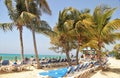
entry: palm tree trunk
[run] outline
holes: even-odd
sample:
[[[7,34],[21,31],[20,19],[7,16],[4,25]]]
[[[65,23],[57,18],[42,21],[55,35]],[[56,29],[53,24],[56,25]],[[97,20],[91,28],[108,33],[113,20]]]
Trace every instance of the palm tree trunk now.
[[[20,41],[21,53],[21,59],[24,60],[24,51],[23,42],[22,33],[22,29],[20,27],[19,29]]]
[[[99,49],[97,54],[98,54],[99,63],[100,65],[100,69],[103,69],[102,65],[101,56],[101,51],[102,43],[100,42],[99,41],[98,46]]]
[[[26,11],[27,10],[29,13],[28,1],[29,0],[25,0]]]
[[[68,65],[71,66],[71,61],[69,56],[69,52],[67,51],[66,50],[66,54]]]
[[[35,34],[34,27],[32,27],[32,32],[34,45],[35,57],[36,55],[37,67],[38,69],[41,68],[39,60],[38,53],[37,49],[36,42]]]
[[[79,44],[76,52],[76,64],[79,64],[78,57],[80,45],[79,47]]]
[[[34,28],[35,27],[31,26],[32,29],[33,41],[34,45],[35,57],[36,55],[37,67],[38,69],[41,68],[38,55],[36,43],[35,34]],[[25,0],[25,3],[27,11],[30,12],[29,9],[27,0]],[[30,24],[30,25],[32,25],[31,21]]]

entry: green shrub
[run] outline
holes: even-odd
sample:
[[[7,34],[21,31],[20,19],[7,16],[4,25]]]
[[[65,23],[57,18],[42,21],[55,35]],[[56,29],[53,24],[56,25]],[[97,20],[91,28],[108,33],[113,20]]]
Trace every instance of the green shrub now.
[[[115,51],[115,55],[116,59],[120,59],[120,53],[116,52]]]
[[[2,60],[2,56],[0,56],[0,63]]]
[[[16,55],[14,59],[15,61],[16,63],[17,61],[17,57]]]

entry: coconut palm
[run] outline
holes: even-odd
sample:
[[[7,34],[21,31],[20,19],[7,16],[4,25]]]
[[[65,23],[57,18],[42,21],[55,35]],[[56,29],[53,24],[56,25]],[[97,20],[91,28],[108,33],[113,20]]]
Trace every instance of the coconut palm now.
[[[85,43],[89,41],[91,37],[91,34],[90,34],[92,31],[91,25],[93,25],[92,17],[89,13],[89,10],[87,9],[83,10],[85,11],[81,11],[81,12],[78,19],[74,19],[78,21],[75,21],[73,25],[75,27],[71,30],[75,33],[73,33],[74,38],[75,36],[78,44],[78,46],[76,52],[76,61],[78,65],[78,54],[81,46]]]
[[[72,23],[73,20],[69,20],[69,19],[71,16],[70,17],[68,10],[69,12],[69,8],[64,9],[62,12],[59,12],[59,16],[57,25],[54,27],[54,33],[55,31],[57,35],[55,37],[51,37],[51,43],[55,45],[55,47],[51,49],[57,49],[61,52],[64,52],[66,55],[68,62],[69,65],[71,65],[69,54],[69,52],[72,48],[72,44],[71,46],[72,42],[72,38],[70,36],[69,29],[70,31],[72,27],[73,29],[72,25],[68,24],[71,23]],[[59,48],[60,46],[61,48],[62,49]]]
[[[41,26],[40,24],[39,15],[41,14],[39,8],[42,8],[43,11],[47,13],[51,14],[51,12],[48,6],[46,1],[44,0],[39,1],[39,0],[34,1],[26,0],[26,2],[25,1],[23,0],[15,0],[16,2],[16,8],[18,9],[14,9],[12,6],[12,0],[6,0],[6,2],[5,2],[8,8],[9,12],[9,14],[12,20],[14,20],[15,24],[17,25],[20,32],[20,40],[22,40],[22,26],[26,26],[31,29],[32,27],[33,33],[32,31],[33,35],[33,38],[34,42],[35,52],[37,63],[38,64],[39,64],[38,56],[37,51],[35,39],[35,34],[34,30],[36,27],[37,29],[39,25],[40,26]],[[34,27],[30,25],[33,25],[33,23],[35,27],[33,28]],[[27,1],[29,4],[30,5],[27,5]],[[21,49],[22,51],[23,53],[23,48]],[[39,67],[40,65],[37,65],[39,69]],[[25,11],[29,11],[30,12],[25,12]],[[36,6],[39,5],[39,7]],[[39,27],[40,28],[41,28],[43,27]],[[26,4],[25,6],[25,2]],[[45,30],[45,27],[44,28]],[[47,28],[46,29],[47,31]],[[22,43],[21,44],[22,46]]]
[[[86,10],[82,11],[81,12],[76,9],[75,9],[71,7],[67,9],[66,8],[63,14],[67,16],[63,18],[66,18],[64,19],[65,21],[65,25],[66,25],[69,32],[68,33],[70,37],[76,40],[77,44],[76,57],[76,61],[78,65],[78,55],[80,47],[81,45],[82,47],[82,44],[86,41],[90,39],[91,35],[90,33],[91,33],[93,29],[91,27],[92,24],[93,26],[92,17],[89,13],[89,9],[84,9]]]
[[[69,55],[69,51],[70,51],[74,48],[75,44],[74,44],[73,40],[70,39],[70,37],[68,37],[67,33],[65,34],[59,34],[62,33],[58,31],[57,26],[55,26],[54,29],[55,35],[54,36],[50,36],[51,42],[51,43],[53,46],[49,48],[52,50],[53,50],[58,53],[65,53],[67,58],[68,65],[71,65],[71,63]],[[64,36],[63,37],[63,35],[64,35]]]
[[[104,43],[109,44],[109,43],[113,43],[116,38],[116,33],[114,31],[118,28],[120,27],[120,20],[119,19],[115,19],[110,21],[110,19],[112,15],[116,8],[112,8],[105,6],[97,6],[94,11],[93,16],[94,23],[95,23],[93,27],[94,31],[93,30],[93,35],[94,35],[92,39],[96,41],[97,41],[98,50],[97,53],[99,57],[100,60],[101,58],[101,49]],[[118,32],[117,35],[119,34]]]
[[[37,16],[30,21],[29,20],[29,24],[31,28],[33,37],[34,49],[37,63],[37,68],[42,68],[40,66],[38,54],[37,49],[35,35],[35,28],[34,27],[38,26],[40,23],[39,17],[40,19],[39,15],[41,14],[39,10],[40,9],[41,9],[45,12],[49,14],[51,14],[51,10],[50,10],[48,5],[46,1],[47,0],[38,0],[34,1],[30,0],[25,0],[25,4],[27,12],[31,13]],[[25,19],[27,20],[26,17]],[[34,7],[33,8],[33,6],[34,6]]]
[[[19,5],[24,5],[22,4],[23,0],[20,0],[20,1],[16,1],[16,6],[12,4],[12,0],[5,0],[5,4],[7,8],[8,9],[9,15],[11,20],[13,20],[13,22],[14,24],[13,25],[17,26],[18,31],[19,30],[19,33],[20,33],[20,47],[21,47],[21,58],[23,60],[24,59],[24,46],[23,46],[22,30],[24,29],[22,27],[23,25],[17,22],[17,19],[20,15],[22,11],[22,10],[25,10],[25,7],[22,6],[22,7],[20,7]],[[16,8],[16,6],[18,7],[19,6],[19,8]],[[21,8],[20,10],[19,8]]]

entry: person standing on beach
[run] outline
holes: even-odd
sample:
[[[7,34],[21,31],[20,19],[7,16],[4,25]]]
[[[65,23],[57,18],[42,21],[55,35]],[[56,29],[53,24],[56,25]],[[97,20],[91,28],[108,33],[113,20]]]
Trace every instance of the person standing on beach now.
[[[14,65],[17,65],[17,56],[15,56],[15,60]]]
[[[74,57],[72,53],[70,53],[70,57],[73,58]]]
[[[33,65],[34,58],[32,57],[34,56],[31,56],[30,61],[31,65]]]

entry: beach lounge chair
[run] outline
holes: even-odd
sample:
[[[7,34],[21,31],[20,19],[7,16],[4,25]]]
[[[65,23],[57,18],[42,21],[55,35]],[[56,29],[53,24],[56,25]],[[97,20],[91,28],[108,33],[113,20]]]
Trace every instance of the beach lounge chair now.
[[[76,65],[73,67],[72,67],[71,71],[67,74],[65,78],[69,78],[74,74],[79,71],[79,70],[81,66],[79,63],[78,65]]]
[[[90,63],[86,62],[88,63],[84,63],[81,69],[84,70],[88,68],[86,67],[88,67]]]
[[[102,65],[103,68],[106,69],[107,69],[107,68],[109,64],[108,65],[108,60],[106,60]]]
[[[3,60],[2,63],[2,65],[9,65],[9,60]]]
[[[70,73],[71,69],[72,71],[72,66],[68,67],[55,70],[51,70],[47,72],[45,72],[39,73],[39,78],[49,77],[52,78],[61,78],[65,76],[66,76],[66,74]]]
[[[80,64],[79,64],[75,66],[71,69],[70,74],[72,74],[78,70],[79,70],[80,66]]]
[[[11,71],[15,70],[14,66],[4,65],[5,66],[1,66],[0,69],[1,72],[13,72]]]

